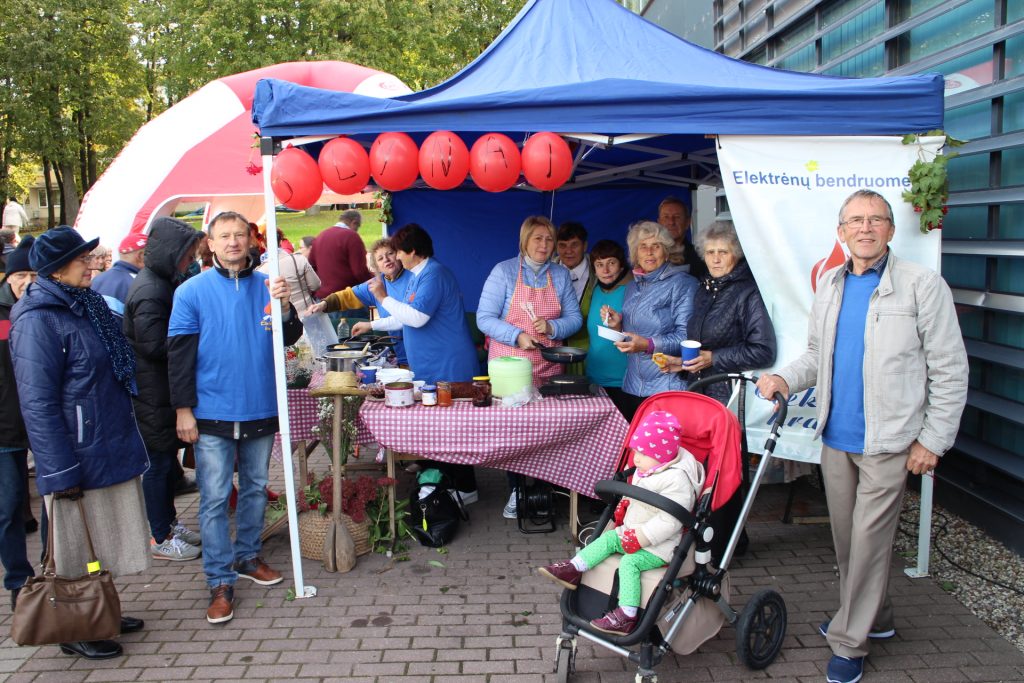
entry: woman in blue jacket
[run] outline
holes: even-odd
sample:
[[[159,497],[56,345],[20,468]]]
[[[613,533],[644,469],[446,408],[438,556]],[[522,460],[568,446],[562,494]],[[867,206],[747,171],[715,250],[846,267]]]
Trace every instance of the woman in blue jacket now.
[[[519,256],[497,263],[484,283],[477,311],[477,327],[490,338],[488,358],[511,356],[528,358],[532,362],[534,383],[539,384],[543,379],[563,372],[562,366],[543,359],[538,348],[544,346],[557,346],[581,328],[583,320],[568,269],[550,261],[555,252],[556,231],[553,224],[544,216],[530,216],[521,225]]]
[[[663,391],[686,389],[686,382],[674,374],[663,374],[652,360],[653,353],[677,354],[682,341],[687,339],[687,323],[690,317],[698,282],[681,268],[668,262],[668,255],[675,242],[665,228],[654,222],[645,221],[634,224],[626,237],[635,280],[627,286],[621,312],[606,305],[602,307],[602,315],[607,314],[608,327],[624,332],[626,339],[614,343],[621,352],[628,354],[627,367],[622,387],[625,394],[625,417],[630,420],[644,398]]]
[[[78,511],[78,499],[84,507],[95,551],[102,567],[116,576],[139,572],[149,567],[149,533],[140,478],[150,463],[135,421],[131,398],[136,393],[134,353],[102,296],[90,289],[89,254],[99,240],[85,242],[73,228],[61,225],[41,235],[32,246],[28,260],[39,277],[12,309],[11,349],[22,411],[36,465],[36,483],[52,522],[54,555],[58,575],[77,576],[85,573],[89,555],[82,540],[86,535]],[[61,643],[61,651],[95,660],[120,656],[123,648],[114,640]],[[140,619],[122,618],[122,633],[143,628]]]

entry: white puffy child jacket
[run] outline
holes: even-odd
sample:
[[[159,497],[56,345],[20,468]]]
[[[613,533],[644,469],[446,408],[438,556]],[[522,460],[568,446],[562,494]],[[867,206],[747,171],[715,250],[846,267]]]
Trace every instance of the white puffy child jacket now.
[[[703,468],[689,451],[680,447],[676,458],[660,471],[642,478],[634,477],[632,484],[667,497],[691,512],[703,485],[706,476]],[[643,548],[668,562],[679,539],[683,524],[669,513],[631,498],[620,530],[634,528]]]

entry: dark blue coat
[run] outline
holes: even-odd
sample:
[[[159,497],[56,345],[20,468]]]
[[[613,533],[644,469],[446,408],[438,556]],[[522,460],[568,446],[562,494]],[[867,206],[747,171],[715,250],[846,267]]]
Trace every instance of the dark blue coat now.
[[[706,276],[695,296],[693,310],[687,326],[688,338],[701,341],[702,349],[712,351],[712,367],[697,373],[682,373],[689,383],[700,378],[722,373],[747,371],[771,366],[776,356],[776,339],[772,322],[761,297],[756,283],[745,260],[741,260],[728,274],[718,279]],[[716,383],[702,392],[724,403],[729,399],[728,383]]]
[[[141,475],[149,466],[148,456],[135,421],[130,394],[115,376],[109,355],[81,305],[77,304],[51,280],[42,278],[30,286],[12,309],[11,350],[22,411],[36,465],[38,491],[43,495],[77,486],[86,490],[102,488],[130,480]]]

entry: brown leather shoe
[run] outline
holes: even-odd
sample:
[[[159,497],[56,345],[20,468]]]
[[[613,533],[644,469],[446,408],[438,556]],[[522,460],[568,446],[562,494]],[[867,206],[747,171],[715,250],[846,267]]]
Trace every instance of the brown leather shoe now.
[[[266,586],[274,585],[281,582],[283,578],[281,573],[273,569],[268,565],[258,556],[249,560],[236,563],[235,569],[239,576],[253,581],[258,584]]]
[[[225,584],[223,584],[211,589],[211,596],[207,613],[207,621],[212,624],[225,623],[233,618],[233,586]]]
[[[569,560],[538,568],[538,572],[543,576],[552,580],[569,590],[576,590],[583,574],[573,566]]]

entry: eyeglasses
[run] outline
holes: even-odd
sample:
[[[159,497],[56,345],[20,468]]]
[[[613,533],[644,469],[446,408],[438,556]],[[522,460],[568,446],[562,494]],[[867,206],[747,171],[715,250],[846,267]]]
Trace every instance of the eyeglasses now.
[[[865,221],[871,227],[878,227],[885,224],[891,220],[887,217],[874,215],[866,217],[860,216],[856,216],[841,222],[841,225],[856,229],[862,228],[865,224]]]

